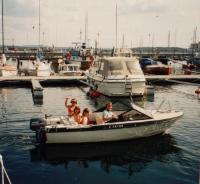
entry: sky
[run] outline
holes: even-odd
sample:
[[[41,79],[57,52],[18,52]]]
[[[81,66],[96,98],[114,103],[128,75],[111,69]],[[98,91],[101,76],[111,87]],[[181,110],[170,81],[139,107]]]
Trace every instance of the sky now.
[[[63,46],[67,47],[72,46],[72,42],[84,41],[85,20],[86,15],[88,15],[88,27],[87,25],[88,42],[90,46],[94,46],[95,40],[99,40],[99,47],[110,48],[116,45],[116,3],[117,5],[117,34],[117,44],[119,48],[122,44],[123,34],[124,36],[124,45],[127,47],[152,46],[156,47],[161,46],[165,47],[169,45],[170,46],[184,47],[188,48],[193,39],[193,33],[196,26],[197,28],[197,42],[200,38],[199,32],[200,30],[200,13],[199,9],[200,5],[200,0],[97,0],[40,0],[40,15],[41,23],[40,30],[41,44],[52,46]],[[37,45],[39,36],[38,26],[39,24],[39,0],[4,0],[5,43],[8,45]]]

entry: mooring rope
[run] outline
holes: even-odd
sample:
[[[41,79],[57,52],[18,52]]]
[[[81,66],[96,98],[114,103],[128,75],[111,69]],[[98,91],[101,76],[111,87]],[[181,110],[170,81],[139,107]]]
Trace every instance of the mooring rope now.
[[[4,173],[6,177],[9,184],[12,184],[10,179],[7,173],[3,163],[3,158],[1,154],[0,155],[0,160],[1,170],[2,184],[4,184]]]

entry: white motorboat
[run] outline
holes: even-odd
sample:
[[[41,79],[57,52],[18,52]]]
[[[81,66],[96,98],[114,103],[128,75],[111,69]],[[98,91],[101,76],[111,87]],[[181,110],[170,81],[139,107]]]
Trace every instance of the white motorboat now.
[[[80,70],[80,65],[76,64],[69,64],[61,63],[60,65],[59,63],[58,71],[59,75],[74,76],[81,76],[83,73],[84,72]]]
[[[139,64],[139,60],[135,57],[111,57],[107,58],[104,58],[99,61],[99,65],[97,69],[95,70],[90,70],[90,72],[86,73],[85,73],[87,77],[88,83],[88,85],[92,87],[92,89],[107,96],[129,96],[130,94],[133,96],[143,96],[145,92],[146,86],[145,84],[146,82],[143,72]]]
[[[79,65],[82,70],[86,70],[89,69],[92,64],[93,64],[94,60],[93,50],[90,48],[86,48],[86,43],[83,43],[81,44],[77,42],[75,42],[75,47],[74,47],[67,53],[66,54],[66,63]]]
[[[162,110],[147,111],[133,104],[132,103],[132,108],[127,111],[113,111],[117,116],[118,114],[118,119],[112,120],[108,122],[104,123],[101,122],[102,112],[96,111],[90,115],[90,120],[94,120],[95,124],[84,125],[75,123],[65,116],[51,117],[39,118],[30,120],[30,128],[34,131],[36,131],[37,140],[41,143],[53,144],[58,143],[83,143],[98,142],[117,141],[142,138],[164,133],[177,119],[183,115],[183,113],[178,111],[170,110]]]

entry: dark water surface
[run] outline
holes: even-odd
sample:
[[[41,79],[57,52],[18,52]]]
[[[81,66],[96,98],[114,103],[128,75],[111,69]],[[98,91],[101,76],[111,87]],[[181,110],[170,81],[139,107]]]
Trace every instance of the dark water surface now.
[[[144,139],[122,142],[94,144],[71,145],[37,146],[34,144],[35,138],[34,132],[29,130],[29,118],[42,117],[46,114],[64,115],[66,112],[64,105],[64,98],[70,95],[77,98],[82,109],[87,106],[92,110],[97,109],[97,102],[88,98],[85,93],[86,88],[70,87],[57,87],[45,88],[43,103],[34,104],[32,98],[31,90],[23,88],[0,88],[0,152],[3,156],[5,166],[13,184],[60,184],[69,183],[122,184],[147,184],[151,183],[166,184],[197,184],[199,180],[200,142],[200,102],[194,94],[196,87],[176,85],[162,87],[156,86],[155,94],[154,98],[140,99],[137,104],[151,110],[159,105],[163,99],[170,102],[173,108],[184,112],[184,116],[176,122],[166,134]],[[105,99],[101,99],[100,103],[104,104]],[[169,109],[168,102],[164,106]]]

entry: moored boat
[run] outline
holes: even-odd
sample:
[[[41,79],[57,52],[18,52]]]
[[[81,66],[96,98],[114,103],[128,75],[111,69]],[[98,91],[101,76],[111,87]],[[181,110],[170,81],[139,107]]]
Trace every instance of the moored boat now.
[[[139,60],[135,57],[107,57],[109,58],[104,58],[99,60],[99,65],[96,70],[90,70],[90,72],[86,73],[85,73],[87,77],[89,86],[90,86],[95,90],[100,93],[110,97],[117,96],[129,96],[130,94],[133,96],[143,96],[145,92],[146,85],[146,81],[143,73],[139,64]]]
[[[12,76],[16,76],[18,71],[17,72],[17,67],[13,65],[7,63],[7,59],[5,53],[4,37],[4,11],[3,0],[2,1],[2,53],[0,61],[0,76],[5,77]]]
[[[58,73],[59,75],[74,76],[81,76],[83,73],[84,72],[80,70],[80,65],[76,64],[70,64],[60,63],[58,69]]]
[[[173,68],[169,65],[165,65],[161,63],[155,61],[149,58],[143,58],[140,60],[140,64],[142,69],[145,74],[161,75],[169,75],[173,73]]]
[[[5,77],[12,76],[16,76],[17,74],[17,67],[13,65],[5,64],[0,64],[0,76]]]
[[[52,117],[48,117],[30,120],[30,128],[36,132],[36,136],[38,141],[44,143],[50,144],[61,143],[81,143],[100,142],[117,141],[142,138],[164,133],[177,119],[183,115],[183,113],[178,111],[170,110],[163,110],[147,111],[133,104],[132,103],[132,108],[127,111],[114,111],[115,114],[118,115],[118,119],[114,119],[110,121],[105,123],[101,123],[100,119],[103,113],[98,111],[91,114],[89,119],[94,120],[95,124],[84,125],[75,123],[65,116]]]
[[[94,61],[93,49],[89,48],[86,47],[86,43],[83,43],[75,42],[75,46],[68,52],[67,52],[65,57],[66,63],[79,65],[82,70],[86,70],[90,68]]]

